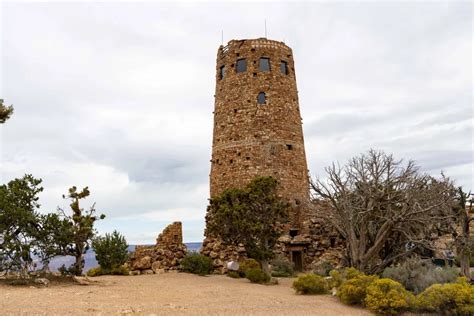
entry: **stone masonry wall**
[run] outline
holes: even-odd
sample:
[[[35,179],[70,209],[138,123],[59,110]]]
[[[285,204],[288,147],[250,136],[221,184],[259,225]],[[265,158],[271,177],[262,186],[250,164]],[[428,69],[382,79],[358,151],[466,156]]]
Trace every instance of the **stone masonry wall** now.
[[[135,250],[131,255],[127,264],[132,274],[150,274],[164,272],[171,270],[177,270],[181,260],[186,254],[187,250],[186,246],[182,243],[182,226],[181,222],[174,222],[165,228],[161,234],[157,238],[155,246],[137,246]]]
[[[299,107],[292,49],[280,42],[264,39],[253,40],[234,40],[229,42],[227,46],[219,48],[216,65],[216,82],[213,141],[210,181],[210,197],[218,195],[228,188],[243,187],[257,176],[273,176],[280,182],[279,194],[295,205],[308,200],[308,172],[305,154],[301,117]],[[268,58],[270,63],[270,71],[260,71],[260,58]],[[246,71],[236,72],[237,60],[246,60]],[[257,100],[259,92],[266,93],[266,104],[259,104]],[[293,226],[299,226],[296,209],[290,216]],[[282,73],[280,67],[282,61],[287,63],[288,74]],[[225,69],[221,80],[221,67]]]
[[[306,207],[309,203],[309,179],[305,153],[301,114],[299,108],[295,69],[292,49],[281,42],[260,38],[247,40],[233,40],[218,49],[216,65],[216,80],[213,139],[210,180],[210,196],[215,197],[228,188],[244,187],[257,176],[272,176],[279,181],[279,195],[289,201],[291,206],[290,221],[286,228],[286,236],[292,228],[300,234],[308,234],[310,227],[302,223],[308,216]],[[206,235],[201,252],[213,259],[216,267],[223,268],[226,261],[237,260],[245,255],[245,250],[226,247],[211,236]],[[260,68],[261,58],[267,59],[270,66],[268,70]],[[245,70],[241,72],[237,71],[238,61],[243,59],[246,64]],[[258,102],[258,94],[265,93],[265,104]]]

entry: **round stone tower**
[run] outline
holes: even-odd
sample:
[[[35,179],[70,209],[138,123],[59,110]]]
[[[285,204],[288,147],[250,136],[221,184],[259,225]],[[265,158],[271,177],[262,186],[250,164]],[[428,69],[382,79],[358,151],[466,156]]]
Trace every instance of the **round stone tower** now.
[[[257,176],[272,176],[279,181],[279,194],[288,200],[293,206],[290,216],[290,229],[299,230],[301,225],[301,205],[305,205],[309,198],[308,172],[305,154],[301,117],[299,107],[294,63],[292,49],[281,42],[261,38],[246,40],[231,40],[226,47],[220,45],[217,55],[213,142],[210,179],[210,197],[218,195],[228,188],[243,187]]]

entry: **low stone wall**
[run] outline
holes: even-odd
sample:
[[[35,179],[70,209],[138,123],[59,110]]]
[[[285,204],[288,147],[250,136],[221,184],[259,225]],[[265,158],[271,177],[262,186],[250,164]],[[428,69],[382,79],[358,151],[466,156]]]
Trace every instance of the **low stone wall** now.
[[[216,272],[221,273],[225,273],[227,269],[226,268],[226,263],[230,261],[239,261],[246,258],[246,254],[244,246],[237,247],[233,246],[226,246],[222,244],[222,242],[214,238],[206,237],[203,242],[202,247],[200,253],[211,258],[213,262]]]
[[[130,256],[127,265],[132,274],[149,274],[165,272],[171,270],[177,270],[181,260],[186,256],[187,248],[182,242],[182,226],[181,222],[174,222],[165,228],[162,233],[158,236],[156,245],[152,246],[137,246],[134,252]]]

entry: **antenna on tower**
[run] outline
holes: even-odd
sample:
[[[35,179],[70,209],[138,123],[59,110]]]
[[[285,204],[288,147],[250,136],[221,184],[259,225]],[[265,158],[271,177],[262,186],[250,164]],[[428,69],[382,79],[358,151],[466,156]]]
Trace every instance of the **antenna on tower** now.
[[[265,38],[267,38],[267,32],[266,19],[264,20],[265,32]]]
[[[221,30],[221,44],[223,47],[223,40],[224,34],[223,30]]]

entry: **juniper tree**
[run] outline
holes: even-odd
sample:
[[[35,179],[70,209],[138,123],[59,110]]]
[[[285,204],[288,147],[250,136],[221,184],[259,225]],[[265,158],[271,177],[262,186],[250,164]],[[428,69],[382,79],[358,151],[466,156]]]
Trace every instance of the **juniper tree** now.
[[[20,271],[22,277],[25,277],[28,271],[33,265],[32,253],[37,249],[39,233],[41,229],[40,220],[40,216],[37,211],[39,207],[38,199],[38,194],[43,191],[41,185],[41,179],[37,179],[30,175],[25,175],[23,178],[11,180],[8,184],[0,186],[0,271]]]
[[[62,268],[66,271],[72,274],[81,275],[84,267],[84,255],[89,248],[93,237],[95,236],[94,224],[97,220],[105,218],[105,215],[96,216],[95,203],[87,211],[80,207],[80,200],[84,199],[90,195],[88,187],[83,188],[82,191],[78,191],[76,187],[74,186],[69,189],[68,195],[63,195],[63,199],[70,199],[72,215],[67,215],[63,209],[59,208],[57,213],[47,215],[44,222],[43,250],[46,258],[56,255],[60,255],[64,256],[69,255],[75,257],[75,263],[68,269]]]
[[[277,196],[277,189],[278,183],[273,177],[257,177],[244,188],[227,189],[219,196],[211,198],[206,217],[207,226],[206,230],[210,236],[218,238],[226,245],[238,246],[243,243],[248,256],[259,261],[264,271],[269,274],[268,263],[274,256],[274,249],[277,241],[283,232],[283,226],[288,220],[288,203]]]
[[[8,106],[8,107],[3,104],[4,100],[2,99],[0,99],[0,124],[2,124],[6,122],[11,116],[13,113],[13,108],[12,106]]]
[[[98,262],[105,274],[110,272],[113,269],[119,267],[125,263],[128,257],[128,246],[124,236],[118,232],[114,230],[112,234],[107,234],[103,237],[97,237],[92,240],[92,246],[95,252],[95,255]]]

